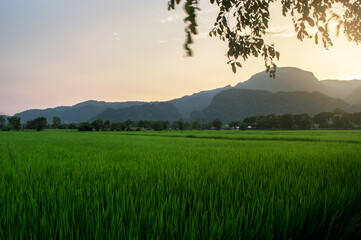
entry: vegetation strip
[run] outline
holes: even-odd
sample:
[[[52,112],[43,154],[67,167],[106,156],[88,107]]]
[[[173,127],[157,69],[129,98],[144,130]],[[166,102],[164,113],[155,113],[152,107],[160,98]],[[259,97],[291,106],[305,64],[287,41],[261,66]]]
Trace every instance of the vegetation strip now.
[[[15,132],[0,132],[0,239],[285,239],[361,239],[361,181],[361,149],[358,145],[329,142],[255,141],[213,141],[196,138],[197,132],[182,132],[184,137],[156,137],[121,135],[115,131],[104,134],[95,132],[53,131],[40,132],[31,131]],[[222,136],[242,134],[267,138],[270,134],[306,137],[312,135],[322,138],[360,139],[360,131],[291,131],[287,132],[253,131],[205,131],[203,135],[209,134]],[[165,134],[181,135],[178,131]]]
[[[139,136],[160,137],[182,138],[187,138],[208,139],[230,140],[239,140],[260,141],[287,141],[291,142],[295,141],[304,142],[323,142],[328,143],[326,142],[335,143],[340,143],[357,144],[361,144],[361,140],[333,140],[329,139],[309,138],[292,138],[274,137],[266,138],[244,137],[237,137],[216,136],[194,135],[190,134],[186,135],[164,134],[142,134],[136,133],[138,134],[126,133],[123,132],[118,134],[120,135],[133,136]],[[103,132],[100,134],[109,134],[111,133],[107,133]]]

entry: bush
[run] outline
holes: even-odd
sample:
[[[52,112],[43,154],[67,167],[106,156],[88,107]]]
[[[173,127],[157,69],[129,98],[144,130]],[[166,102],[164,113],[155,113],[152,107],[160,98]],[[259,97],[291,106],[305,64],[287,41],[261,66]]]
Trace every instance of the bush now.
[[[78,128],[78,131],[92,131],[93,128],[91,124],[87,122],[83,122],[82,124],[81,122]]]
[[[0,129],[3,131],[10,131],[11,129],[12,128],[8,126],[4,126]]]

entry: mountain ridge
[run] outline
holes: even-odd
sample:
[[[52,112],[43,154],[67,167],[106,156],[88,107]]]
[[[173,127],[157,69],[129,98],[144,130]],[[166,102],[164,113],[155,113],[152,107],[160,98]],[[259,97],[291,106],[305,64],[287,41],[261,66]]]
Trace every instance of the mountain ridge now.
[[[274,93],[263,90],[256,90],[233,88],[217,94],[213,99],[212,102],[208,107],[201,111],[196,111],[191,114],[191,120],[199,118],[203,118],[207,121],[218,118],[225,122],[228,122],[236,120],[242,120],[247,117],[253,116],[273,114],[282,114],[286,113],[297,114],[306,113],[311,115],[326,111],[331,111],[336,108],[349,109],[350,105],[342,100],[329,97],[317,91],[311,93],[302,91],[294,92],[280,92]]]
[[[108,120],[112,122],[116,122],[130,120],[151,120],[149,121],[156,120],[163,120],[174,121],[182,118],[181,114],[178,111],[174,106],[174,105],[169,102],[159,102],[155,103],[146,103],[141,105],[135,106],[130,106],[125,108],[115,109],[109,108],[97,115],[88,120],[91,121],[98,119],[102,119],[103,121]]]
[[[276,79],[272,79],[266,71],[259,72],[246,81],[239,83],[233,87],[229,85],[222,87],[195,93],[163,102],[170,102],[177,110],[183,119],[189,119],[193,112],[202,111],[210,105],[214,96],[224,91],[231,89],[263,90],[274,93],[281,92],[288,92],[303,91],[311,93],[315,91],[320,92],[325,95],[336,99],[338,98],[355,105],[361,104],[361,97],[358,97],[358,94],[361,89],[356,91],[357,87],[361,85],[361,80],[318,80],[312,72],[307,71],[294,67],[282,67],[277,69],[276,75]],[[14,114],[20,117],[23,123],[36,117],[43,116],[47,118],[48,122],[51,122],[54,116],[60,117],[64,123],[88,121],[96,116],[101,116],[102,113],[107,114],[113,109],[115,110],[132,106],[139,106],[150,102],[133,101],[121,102],[109,102],[92,100],[88,100],[71,106],[61,106],[53,108],[42,109],[33,109]],[[146,107],[142,109],[146,112]]]

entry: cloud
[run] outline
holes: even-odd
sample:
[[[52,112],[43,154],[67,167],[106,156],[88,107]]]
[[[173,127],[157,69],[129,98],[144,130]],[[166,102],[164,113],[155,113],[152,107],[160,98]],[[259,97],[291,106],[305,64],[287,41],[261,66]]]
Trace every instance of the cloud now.
[[[291,28],[279,27],[275,27],[273,28],[269,28],[266,32],[266,34],[271,35],[269,36],[276,37],[287,38],[296,36],[296,32]]]
[[[219,9],[220,8],[211,5],[210,6],[202,7],[200,12],[199,10],[199,15],[210,14],[212,14],[213,15],[217,13],[218,15]]]
[[[296,33],[293,27],[272,27],[274,28],[269,28],[266,32],[269,36],[274,37],[287,38],[294,37],[298,34]],[[306,31],[312,36],[316,34],[317,30],[317,28],[315,27],[311,27],[307,26]],[[329,29],[332,30],[336,29],[337,25],[336,21],[329,24]]]
[[[181,15],[177,14],[169,16],[166,17],[161,19],[160,22],[160,23],[165,24],[163,23],[168,23],[176,21],[180,19],[181,17]]]
[[[197,35],[193,37],[196,39],[204,39],[208,37],[209,36],[209,32],[201,32]]]
[[[172,39],[164,39],[158,40],[158,43],[162,44],[167,43],[174,42],[178,43],[184,41],[184,39],[178,38],[174,38]],[[207,32],[202,32],[198,33],[198,34],[194,36],[194,39],[204,39],[209,37],[209,33]]]
[[[173,39],[168,40],[162,39],[163,40],[158,40],[158,43],[162,44],[170,42],[180,42],[184,40],[179,38],[175,38]]]
[[[120,39],[120,34],[116,32],[114,32],[111,36],[111,40],[114,41],[119,41]]]

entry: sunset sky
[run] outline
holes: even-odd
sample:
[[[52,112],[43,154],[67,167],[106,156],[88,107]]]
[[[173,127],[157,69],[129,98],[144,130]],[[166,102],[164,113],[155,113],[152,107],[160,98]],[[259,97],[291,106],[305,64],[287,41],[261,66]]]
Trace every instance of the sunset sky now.
[[[184,13],[180,5],[176,11],[167,12],[167,0],[75,0],[0,0],[0,114],[11,115],[28,109],[53,107],[61,105],[72,105],[85,100],[122,101],[136,100],[145,101],[162,101],[180,97],[192,93],[239,83],[249,79],[252,75],[265,69],[262,59],[249,59],[237,73],[233,74],[225,56],[227,45],[216,38],[209,38],[208,33],[212,28],[218,10],[207,1],[202,1],[201,7],[203,11],[199,15],[199,34],[193,46],[195,56],[191,58],[184,57],[183,43],[184,39]],[[320,45],[315,45],[313,39],[302,42],[296,39],[291,18],[282,17],[279,9],[280,3],[273,5],[268,40],[275,43],[282,56],[277,66],[292,66],[313,72],[318,79],[361,79],[361,46],[348,42],[344,37],[334,38],[334,47],[327,51]]]

